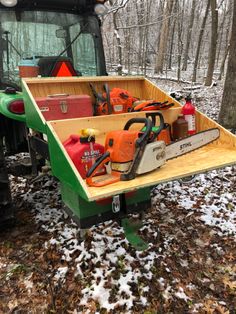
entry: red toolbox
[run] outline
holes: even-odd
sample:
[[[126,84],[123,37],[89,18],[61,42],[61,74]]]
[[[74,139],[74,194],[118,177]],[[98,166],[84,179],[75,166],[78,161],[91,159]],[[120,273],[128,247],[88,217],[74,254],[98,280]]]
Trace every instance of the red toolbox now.
[[[52,95],[48,95],[47,97],[42,97],[34,98],[37,104],[45,119],[46,120],[57,120],[74,118],[85,117],[93,116],[93,111],[92,100],[89,95],[79,95],[57,94]]]

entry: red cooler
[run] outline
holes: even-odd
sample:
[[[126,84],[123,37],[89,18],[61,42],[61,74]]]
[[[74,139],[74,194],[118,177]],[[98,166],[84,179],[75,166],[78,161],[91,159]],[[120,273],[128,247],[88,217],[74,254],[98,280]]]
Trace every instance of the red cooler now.
[[[35,98],[37,104],[45,119],[46,120],[56,120],[76,118],[93,116],[93,111],[92,100],[89,95],[79,95],[57,94],[49,95],[46,97]]]

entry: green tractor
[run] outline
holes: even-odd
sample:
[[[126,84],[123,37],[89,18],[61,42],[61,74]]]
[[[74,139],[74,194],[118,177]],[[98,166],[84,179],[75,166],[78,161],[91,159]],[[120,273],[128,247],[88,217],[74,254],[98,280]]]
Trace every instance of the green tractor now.
[[[41,0],[37,1],[25,0],[0,0],[0,7],[0,223],[2,227],[14,219],[14,207],[12,203],[7,168],[6,170],[5,156],[31,150],[28,142],[25,112],[23,99],[21,91],[21,80],[19,74],[19,64],[23,62],[38,62],[40,77],[56,76],[55,72],[60,62],[65,62],[72,76],[86,76],[107,75],[98,14],[105,9],[104,1],[88,0]]]

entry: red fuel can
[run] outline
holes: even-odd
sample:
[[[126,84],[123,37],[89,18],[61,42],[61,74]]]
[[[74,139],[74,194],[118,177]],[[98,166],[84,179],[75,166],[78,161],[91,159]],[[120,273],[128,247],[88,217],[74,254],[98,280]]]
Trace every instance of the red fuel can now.
[[[78,171],[83,179],[87,178],[86,177],[87,172],[91,167],[94,163],[97,158],[104,154],[104,148],[101,144],[95,143],[95,137],[81,137],[77,135],[71,135],[63,144],[66,150],[73,162]],[[101,175],[106,173],[105,169],[101,169],[101,171],[96,174]]]

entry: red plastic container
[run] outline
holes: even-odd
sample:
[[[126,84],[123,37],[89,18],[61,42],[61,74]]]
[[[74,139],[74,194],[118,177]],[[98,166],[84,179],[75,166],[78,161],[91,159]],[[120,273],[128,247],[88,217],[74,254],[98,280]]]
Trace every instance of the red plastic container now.
[[[46,97],[35,98],[37,104],[46,121],[47,120],[57,120],[74,118],[85,117],[93,116],[93,111],[92,100],[89,95],[76,95],[58,94],[50,95]]]
[[[101,144],[95,143],[95,138],[93,137],[87,138],[89,137],[81,137],[77,135],[71,135],[63,144],[66,150],[73,162],[78,171],[83,179],[87,178],[86,177],[87,172],[91,167],[94,163],[97,158],[104,154],[104,148]],[[105,169],[101,169],[101,171],[97,174],[101,175],[106,173]]]
[[[183,116],[184,114],[184,118],[188,123],[188,135],[191,135],[196,133],[196,129],[195,114],[195,108],[193,104],[192,105],[192,100],[189,95],[186,99],[185,105],[183,106],[182,111]]]
[[[21,78],[30,77],[37,77],[39,73],[39,67],[37,66],[19,66],[19,75]]]
[[[34,56],[33,58],[27,59],[28,58],[20,60],[19,65],[18,63],[19,71],[19,75],[21,78],[28,77],[37,77],[39,73],[39,68],[37,58],[36,60]]]

